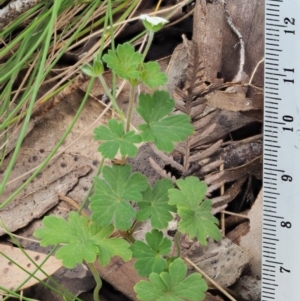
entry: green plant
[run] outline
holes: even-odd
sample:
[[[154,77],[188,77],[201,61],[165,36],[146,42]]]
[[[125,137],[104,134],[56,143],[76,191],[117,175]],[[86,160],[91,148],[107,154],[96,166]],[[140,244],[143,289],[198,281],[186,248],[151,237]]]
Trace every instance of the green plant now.
[[[94,78],[99,78],[120,119],[111,119],[106,126],[100,126],[94,130],[95,139],[103,142],[98,149],[104,158],[115,159],[119,153],[124,164],[101,167],[101,176],[94,179],[95,190],[90,200],[91,217],[86,217],[74,212],[69,215],[68,221],[54,216],[44,217],[43,226],[35,232],[35,236],[41,239],[41,246],[61,244],[56,253],[56,257],[62,260],[65,266],[71,268],[79,263],[86,262],[90,268],[97,282],[97,286],[94,292],[94,299],[99,300],[99,290],[102,282],[93,265],[97,258],[104,267],[117,254],[126,261],[136,257],[135,267],[139,275],[149,277],[149,281],[140,281],[134,288],[140,300],[173,300],[203,300],[207,286],[200,274],[194,273],[186,278],[187,268],[180,256],[180,248],[178,248],[178,231],[174,239],[177,256],[173,258],[172,243],[160,230],[165,229],[173,217],[172,212],[177,213],[180,218],[178,230],[187,234],[192,238],[196,238],[205,246],[208,235],[217,240],[222,238],[217,226],[218,220],[211,214],[212,204],[205,196],[207,188],[205,183],[192,176],[176,181],[175,187],[170,179],[159,180],[151,188],[145,175],[138,172],[132,172],[132,168],[126,161],[126,157],[135,157],[141,143],[152,142],[160,151],[171,152],[174,148],[174,143],[185,140],[193,131],[189,116],[184,114],[173,114],[175,102],[167,92],[157,90],[150,94],[140,93],[137,98],[138,104],[136,111],[145,122],[137,126],[139,132],[130,129],[130,122],[136,98],[136,86],[143,83],[152,89],[164,85],[167,79],[164,73],[160,72],[157,62],[144,62],[145,54],[148,50],[155,32],[160,29],[164,22],[158,18],[152,19],[148,17],[142,17],[144,24],[149,33],[149,38],[143,54],[138,53],[130,43],[126,43],[110,50],[102,58],[98,55],[95,59],[93,65],[84,65],[82,71]],[[110,91],[102,75],[104,69],[103,62],[116,74],[129,82],[131,89],[127,114],[120,109],[114,96]],[[153,230],[145,235],[146,242],[135,241],[132,235],[136,223],[150,219]],[[111,236],[115,230],[126,234],[124,238]]]

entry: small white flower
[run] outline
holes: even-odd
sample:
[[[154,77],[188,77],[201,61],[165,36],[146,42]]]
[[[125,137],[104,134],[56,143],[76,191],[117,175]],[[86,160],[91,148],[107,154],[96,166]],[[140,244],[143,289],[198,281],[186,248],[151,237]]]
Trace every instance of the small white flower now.
[[[140,17],[141,20],[145,20],[155,26],[156,25],[161,24],[163,25],[169,22],[169,21],[163,18],[159,17],[154,17],[144,14],[140,15]]]
[[[163,18],[159,17],[153,17],[145,14],[141,14],[139,18],[142,20],[145,27],[148,31],[151,31],[156,32],[162,28],[164,24],[168,23],[169,21]]]

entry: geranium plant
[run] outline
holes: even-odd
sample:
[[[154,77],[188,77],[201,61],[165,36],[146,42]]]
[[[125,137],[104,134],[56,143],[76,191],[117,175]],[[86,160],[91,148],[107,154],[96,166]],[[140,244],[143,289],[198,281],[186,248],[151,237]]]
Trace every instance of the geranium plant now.
[[[149,281],[141,280],[134,288],[139,299],[147,301],[156,300],[160,301],[203,300],[207,286],[200,274],[196,273],[186,276],[187,268],[180,256],[172,256],[172,241],[164,236],[161,230],[165,229],[173,218],[173,214],[177,214],[180,218],[178,229],[181,233],[188,234],[190,238],[197,238],[201,244],[206,245],[208,235],[216,240],[221,239],[221,234],[217,225],[219,221],[211,214],[212,202],[205,198],[207,188],[205,183],[192,176],[182,179],[178,179],[175,186],[170,179],[159,180],[151,187],[146,176],[138,172],[132,172],[131,165],[125,162],[127,157],[134,158],[143,143],[153,143],[159,150],[169,153],[174,149],[174,143],[184,141],[194,130],[187,114],[174,114],[175,102],[167,91],[157,90],[151,94],[141,93],[135,98],[137,85],[143,84],[151,88],[157,88],[165,84],[167,80],[165,73],[161,72],[157,62],[144,62],[145,54],[148,50],[154,35],[167,21],[161,18],[142,15],[141,19],[149,33],[148,43],[143,53],[137,52],[129,42],[108,51],[102,58],[96,57],[92,65],[84,65],[81,70],[89,76],[99,78],[112,102],[113,107],[119,115],[119,119],[110,119],[107,124],[94,129],[94,139],[101,141],[98,150],[104,158],[115,159],[118,153],[122,158],[124,165],[103,166],[100,177],[94,179],[95,188],[89,206],[92,213],[90,217],[83,216],[75,212],[71,213],[67,221],[59,217],[48,216],[43,219],[43,227],[35,231],[35,236],[41,239],[41,246],[59,245],[56,255],[66,267],[72,268],[81,263],[86,263],[91,269],[98,284],[94,293],[95,300],[99,300],[99,289],[101,281],[93,265],[97,259],[103,266],[107,265],[113,256],[118,255],[125,261],[136,258],[135,267],[140,276],[149,277]],[[121,110],[103,77],[104,63],[121,78],[127,80],[131,88],[129,104],[127,113]],[[133,235],[135,222],[143,222],[149,219],[153,230],[145,234],[145,242],[133,239]],[[130,130],[130,123],[135,101],[137,101],[136,111],[144,121],[137,127],[138,131]],[[112,236],[113,232],[118,230],[122,233],[126,233],[131,239]]]

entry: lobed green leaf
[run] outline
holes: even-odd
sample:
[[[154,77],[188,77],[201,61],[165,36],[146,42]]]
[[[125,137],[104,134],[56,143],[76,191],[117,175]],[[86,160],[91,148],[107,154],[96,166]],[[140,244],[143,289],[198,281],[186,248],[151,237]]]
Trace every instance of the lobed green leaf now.
[[[105,228],[91,224],[90,225],[89,219],[75,212],[71,212],[67,221],[60,217],[52,216],[48,216],[43,219],[43,223],[44,227],[38,229],[33,233],[36,237],[41,238],[41,245],[44,246],[60,244],[66,244],[58,249],[56,253],[56,257],[62,260],[64,266],[70,268],[74,268],[76,265],[85,261],[92,264],[98,256],[101,264],[104,265],[108,264],[110,260],[113,256],[118,255],[126,261],[131,260],[131,252],[129,248],[129,243],[120,238],[109,238],[115,228],[111,225]]]
[[[145,221],[150,217],[152,227],[158,229],[163,229],[168,226],[168,222],[172,220],[173,216],[170,212],[176,212],[176,207],[168,204],[168,190],[174,187],[170,179],[163,179],[156,182],[152,190],[150,185],[147,190],[143,193],[143,201],[139,202],[138,205],[140,210],[137,212],[136,219],[140,221]]]
[[[181,219],[179,220],[178,228],[181,232],[189,235],[192,240],[196,236],[200,243],[207,246],[207,235],[217,240],[221,240],[222,236],[218,226],[219,220],[212,215],[212,203],[209,199],[204,199],[207,188],[206,184],[204,182],[200,182],[197,177],[190,176],[184,179],[179,179],[176,183],[179,189],[169,189],[169,204],[177,206],[177,212]]]
[[[166,91],[155,91],[152,96],[149,94],[145,94],[141,93],[139,96],[139,105],[136,109],[140,116],[145,120],[146,124],[142,124],[138,126],[141,133],[142,140],[146,142],[154,142],[157,148],[166,152],[171,152],[174,148],[174,142],[184,141],[188,136],[192,134],[194,130],[190,122],[190,118],[185,114],[179,114],[168,116],[169,113],[172,112],[175,106],[175,102]]]
[[[102,154],[105,158],[113,159],[119,151],[121,155],[125,157],[127,156],[132,157],[136,156],[138,149],[135,145],[141,142],[141,137],[133,132],[135,131],[130,131],[126,133],[124,131],[124,127],[122,123],[120,123],[115,119],[110,119],[107,126],[100,126],[94,130],[94,137],[96,140],[100,140],[104,141],[99,147],[98,149]]]
[[[172,243],[168,238],[163,237],[163,233],[155,229],[150,232],[146,233],[146,236],[145,236],[147,244],[141,241],[137,241],[130,247],[133,253],[133,257],[138,259],[134,266],[138,272],[139,276],[149,276],[151,272],[159,273],[163,271],[167,266],[166,260],[163,257],[163,255],[167,255],[171,250]]]
[[[118,74],[119,77],[129,80],[136,79],[140,79],[140,74],[139,67],[143,62],[143,55],[140,53],[135,51],[134,47],[129,43],[127,42],[123,44],[119,44],[116,50],[109,50],[108,53],[103,56],[103,61],[107,63],[108,67]]]
[[[156,62],[148,62],[143,64],[143,70],[141,74],[141,80],[142,80],[144,84],[151,88],[158,87],[163,85],[167,82],[167,78],[165,73],[164,72],[160,72],[160,67],[158,63]]]
[[[102,171],[103,179],[95,178],[95,192],[91,199],[90,208],[93,212],[91,217],[92,221],[104,227],[112,223],[113,223],[118,230],[128,230],[131,226],[132,222],[136,215],[135,211],[129,202],[132,201],[137,202],[142,201],[142,192],[148,188],[148,182],[146,177],[140,173],[131,173],[131,166],[128,164],[122,166],[115,165],[111,167],[105,166]]]
[[[143,301],[182,301],[186,300],[195,301],[199,301],[204,300],[205,296],[205,291],[207,290],[207,286],[206,282],[202,279],[201,275],[196,273],[190,275],[186,278],[187,268],[182,259],[178,258],[174,262],[170,264],[168,272],[156,273],[151,273],[149,277],[150,282],[143,280],[136,284],[134,288],[138,298]]]

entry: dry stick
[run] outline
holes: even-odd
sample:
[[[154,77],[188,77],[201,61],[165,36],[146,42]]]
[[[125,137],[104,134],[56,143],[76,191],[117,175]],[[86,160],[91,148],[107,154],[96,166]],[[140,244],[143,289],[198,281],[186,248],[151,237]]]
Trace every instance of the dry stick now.
[[[62,194],[58,194],[60,200],[64,201],[70,205],[78,210],[80,209],[80,206],[71,198],[67,196]],[[82,208],[81,213],[82,215],[88,217],[90,217],[88,213],[83,209]]]
[[[223,213],[224,211],[224,214],[235,216],[247,219],[249,219],[249,217],[245,215],[240,214],[231,212],[229,211],[225,211],[224,209]]]
[[[37,240],[33,239],[23,236],[17,235],[13,233],[10,233],[4,229],[4,228],[0,226],[0,229],[4,231],[8,234],[9,234],[14,237],[17,238],[28,241],[36,243],[40,243],[40,240]]]
[[[178,23],[179,23],[187,18],[192,15],[193,15],[195,8],[192,9],[192,10],[185,14],[185,15],[170,23],[165,25],[164,28],[170,27]]]
[[[262,88],[257,87],[253,85],[252,86],[252,81],[255,75],[255,73],[256,73],[259,66],[264,60],[264,58],[262,58],[257,64],[254,69],[250,78],[249,82],[249,86],[251,86],[255,88],[263,90]]]
[[[232,297],[226,290],[219,285],[210,277],[204,272],[188,258],[186,257],[183,258],[183,259],[194,268],[201,274],[202,274],[204,278],[205,278],[215,287],[219,290],[227,297],[232,301],[238,301]]]
[[[212,215],[214,215],[220,212],[224,211],[224,210],[227,206],[227,204],[224,205],[216,208],[213,208],[211,211]]]
[[[225,234],[225,216],[224,211],[221,211],[221,232],[224,237]],[[220,195],[223,196],[225,192],[225,188],[223,184],[220,189]],[[224,164],[223,162],[220,166],[220,171],[223,171],[224,169]],[[220,156],[220,160],[222,159]]]

